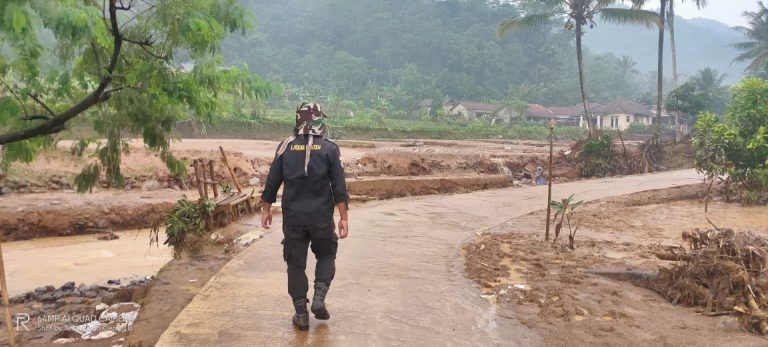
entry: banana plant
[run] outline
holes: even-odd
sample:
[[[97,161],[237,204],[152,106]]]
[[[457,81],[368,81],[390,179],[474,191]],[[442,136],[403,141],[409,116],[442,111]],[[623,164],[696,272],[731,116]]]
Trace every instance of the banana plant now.
[[[569,230],[569,247],[571,250],[575,250],[574,243],[575,235],[578,229],[578,225],[576,228],[572,228],[571,222],[576,208],[581,205],[584,201],[573,202],[574,193],[567,198],[564,198],[560,201],[550,200],[550,206],[556,211],[553,218],[552,222],[555,223],[555,236],[553,241],[553,245],[557,240],[564,223],[565,222]]]

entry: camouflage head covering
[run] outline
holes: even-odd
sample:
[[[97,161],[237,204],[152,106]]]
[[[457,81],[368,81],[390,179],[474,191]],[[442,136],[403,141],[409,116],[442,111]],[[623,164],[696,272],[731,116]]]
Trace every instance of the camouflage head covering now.
[[[296,110],[296,125],[294,129],[294,135],[313,135],[326,137],[328,130],[323,119],[328,117],[322,112],[319,104],[313,103],[302,102],[300,106]]]
[[[286,151],[289,144],[298,136],[304,135],[308,137],[308,142],[306,146],[304,169],[306,177],[308,174],[308,165],[314,140],[314,136],[319,136],[326,138],[328,134],[328,129],[323,120],[328,117],[322,112],[319,104],[313,103],[302,102],[300,106],[296,108],[296,124],[294,128],[294,135],[284,140],[277,149],[276,157],[280,156]]]

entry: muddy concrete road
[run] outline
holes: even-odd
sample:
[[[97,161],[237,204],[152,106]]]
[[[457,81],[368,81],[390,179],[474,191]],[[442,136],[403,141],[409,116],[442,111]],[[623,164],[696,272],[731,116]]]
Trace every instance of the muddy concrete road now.
[[[465,277],[460,249],[462,243],[474,237],[476,232],[484,231],[509,219],[546,207],[546,186],[526,188],[513,188],[459,195],[392,200],[353,208],[350,212],[351,237],[340,242],[336,277],[327,300],[332,319],[326,322],[311,320],[310,332],[298,332],[291,326],[292,306],[288,296],[280,243],[282,235],[278,221],[271,233],[232,260],[209,282],[162,336],[157,346],[234,346],[337,345],[348,346],[371,345],[541,345],[541,338],[517,322],[513,312],[497,312],[496,306],[481,298],[479,290]],[[684,170],[657,174],[585,181],[556,185],[553,190],[554,199],[576,193],[578,200],[590,200],[699,182],[700,178],[693,170]],[[308,275],[312,281],[312,266],[308,266]]]

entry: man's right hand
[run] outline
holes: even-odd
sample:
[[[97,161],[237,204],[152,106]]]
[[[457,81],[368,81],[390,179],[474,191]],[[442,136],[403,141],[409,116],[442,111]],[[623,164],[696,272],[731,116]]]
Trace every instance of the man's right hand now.
[[[345,239],[348,235],[349,228],[348,225],[348,220],[346,219],[340,219],[338,224],[339,236],[340,239]]]
[[[264,203],[262,207],[262,217],[261,219],[262,227],[266,229],[270,229],[272,224],[272,219],[271,204],[267,203]]]

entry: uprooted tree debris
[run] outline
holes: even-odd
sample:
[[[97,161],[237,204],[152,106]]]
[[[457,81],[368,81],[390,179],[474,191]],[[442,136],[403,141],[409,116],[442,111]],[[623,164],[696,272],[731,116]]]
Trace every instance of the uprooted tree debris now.
[[[751,233],[735,232],[730,229],[712,229],[701,231],[683,232],[683,238],[691,247],[691,251],[670,251],[657,253],[658,257],[668,261],[675,257],[680,262],[668,268],[661,268],[655,281],[655,286],[658,292],[676,304],[703,307],[707,315],[731,315],[738,319],[748,330],[763,335],[768,334],[768,276],[765,271],[768,260],[768,241]]]

